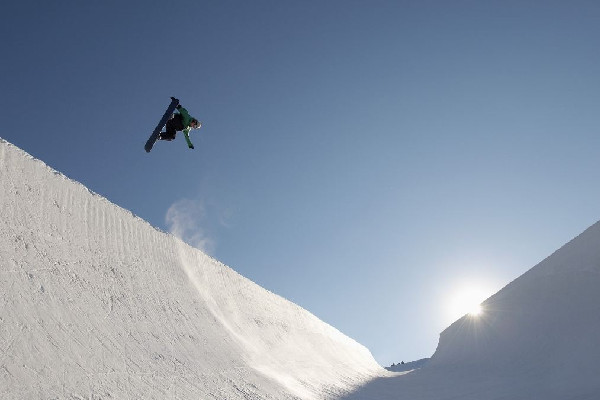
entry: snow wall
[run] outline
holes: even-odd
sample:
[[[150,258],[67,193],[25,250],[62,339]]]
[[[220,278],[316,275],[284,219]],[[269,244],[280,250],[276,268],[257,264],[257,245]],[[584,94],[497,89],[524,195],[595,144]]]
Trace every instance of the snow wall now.
[[[300,307],[260,287],[229,268],[171,235],[159,231],[137,217],[50,168],[14,146],[0,139],[0,349],[0,399],[68,398],[289,399],[326,399],[339,397],[374,377],[386,374],[367,349]]]
[[[466,316],[457,321],[442,333],[438,347],[430,362],[430,367],[453,370],[460,368],[465,373],[512,387],[521,398],[568,399],[600,399],[600,222],[594,225],[481,304],[485,313],[477,318]]]
[[[422,369],[397,377],[376,379],[347,396],[345,400],[389,399],[402,400],[600,400],[600,221],[482,303],[483,313],[478,317],[464,316],[442,332],[436,352]]]

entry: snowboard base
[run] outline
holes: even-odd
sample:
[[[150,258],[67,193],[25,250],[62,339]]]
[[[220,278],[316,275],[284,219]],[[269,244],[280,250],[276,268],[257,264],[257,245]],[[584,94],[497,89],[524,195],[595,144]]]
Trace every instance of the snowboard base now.
[[[171,97],[172,100],[166,111],[149,138],[146,143],[144,147],[146,152],[150,152],[152,149],[159,136],[161,131],[179,104],[179,100],[173,97]]]

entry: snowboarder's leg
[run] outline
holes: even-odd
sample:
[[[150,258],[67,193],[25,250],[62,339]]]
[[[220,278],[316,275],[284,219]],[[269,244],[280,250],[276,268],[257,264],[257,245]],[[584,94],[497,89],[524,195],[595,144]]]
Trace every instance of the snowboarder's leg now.
[[[165,132],[161,132],[159,138],[161,140],[165,140],[170,141],[175,139],[177,131],[184,129],[181,114],[176,114],[167,122],[165,128]]]
[[[166,132],[161,132],[159,136],[159,140],[164,140],[169,141],[174,140],[176,135],[176,131],[167,130]]]
[[[160,133],[159,140],[165,140],[169,141],[174,140],[176,136],[176,132],[177,132],[173,126],[169,126],[168,122],[166,126],[166,131]]]

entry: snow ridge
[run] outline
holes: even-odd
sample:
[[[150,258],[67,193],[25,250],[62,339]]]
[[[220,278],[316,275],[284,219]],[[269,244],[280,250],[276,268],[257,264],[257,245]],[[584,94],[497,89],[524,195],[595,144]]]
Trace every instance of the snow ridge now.
[[[54,170],[4,140],[0,139],[0,372],[0,398],[117,398],[320,399],[337,398],[376,376],[386,375],[367,349],[300,307],[260,287],[231,269],[170,235],[157,230],[144,221]]]
[[[377,379],[344,398],[348,399],[443,400],[457,399],[466,400],[529,400],[533,399],[556,400],[594,400],[600,397],[600,262],[600,221],[482,303],[483,313],[479,317],[464,316],[442,332],[437,351],[422,369],[391,379]]]

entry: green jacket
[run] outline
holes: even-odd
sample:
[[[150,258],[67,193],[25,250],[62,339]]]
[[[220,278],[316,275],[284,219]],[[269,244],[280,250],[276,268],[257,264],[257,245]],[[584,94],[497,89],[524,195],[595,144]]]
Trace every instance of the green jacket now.
[[[182,122],[184,126],[184,130],[183,131],[188,147],[193,148],[193,145],[190,139],[189,134],[189,133],[191,129],[190,124],[193,118],[190,115],[186,109],[182,107],[178,107],[177,111],[181,114],[182,118]]]

